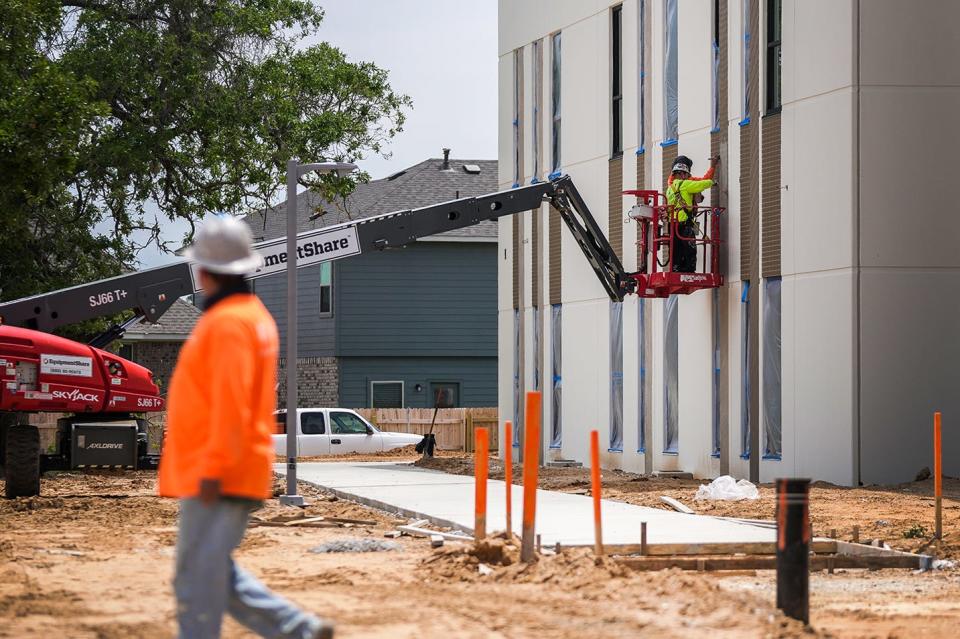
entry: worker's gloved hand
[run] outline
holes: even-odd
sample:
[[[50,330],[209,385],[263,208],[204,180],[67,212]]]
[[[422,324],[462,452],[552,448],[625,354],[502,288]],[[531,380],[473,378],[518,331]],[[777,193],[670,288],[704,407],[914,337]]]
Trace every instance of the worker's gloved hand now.
[[[212,479],[202,479],[200,483],[199,498],[204,505],[211,505],[220,499],[221,493],[221,484],[220,480]]]

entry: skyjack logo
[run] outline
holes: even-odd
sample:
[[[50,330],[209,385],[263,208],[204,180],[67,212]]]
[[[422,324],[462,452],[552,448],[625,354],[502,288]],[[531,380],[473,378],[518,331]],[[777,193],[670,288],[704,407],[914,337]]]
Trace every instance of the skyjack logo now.
[[[84,393],[78,389],[74,389],[70,391],[56,390],[52,392],[53,399],[66,399],[70,401],[99,402],[100,398],[98,394],[94,393]]]
[[[710,279],[705,275],[695,275],[685,274],[680,276],[680,283],[693,283],[706,282]]]

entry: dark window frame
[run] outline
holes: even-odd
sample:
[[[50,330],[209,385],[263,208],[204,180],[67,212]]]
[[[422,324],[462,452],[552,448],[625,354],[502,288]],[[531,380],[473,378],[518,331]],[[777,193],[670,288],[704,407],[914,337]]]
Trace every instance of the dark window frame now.
[[[452,403],[454,408],[458,408],[462,407],[462,391],[463,385],[461,381],[441,380],[429,380],[428,385],[430,392],[431,401],[433,401],[436,396],[436,387],[453,387],[455,391],[455,399]]]
[[[766,9],[766,53],[765,76],[765,115],[778,114],[782,108],[782,0],[767,0]]]
[[[611,157],[620,157],[623,152],[623,113],[622,104],[623,100],[622,63],[622,5],[617,5],[611,8]]]
[[[405,390],[405,385],[403,380],[370,380],[370,408],[404,408],[406,403]],[[400,389],[400,406],[376,406],[375,395],[375,391],[374,387],[378,385],[399,385]]]

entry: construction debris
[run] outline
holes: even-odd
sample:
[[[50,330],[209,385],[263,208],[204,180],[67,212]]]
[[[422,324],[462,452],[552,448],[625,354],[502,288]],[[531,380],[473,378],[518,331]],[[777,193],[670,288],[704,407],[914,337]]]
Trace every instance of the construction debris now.
[[[329,553],[352,553],[375,552],[388,552],[401,550],[401,546],[394,542],[369,539],[345,539],[327,542],[311,549],[310,552],[322,554]]]
[[[316,516],[312,517],[298,516],[286,516],[282,515],[268,519],[257,517],[250,517],[249,527],[299,527],[320,528],[366,526],[375,526],[377,522],[370,520],[364,520],[336,517]]]
[[[444,546],[444,537],[439,534],[431,534],[430,537],[431,547],[436,548]]]
[[[398,530],[405,534],[412,536],[430,538],[435,535],[441,536],[444,540],[461,541],[473,541],[473,537],[458,533],[451,533],[421,528],[417,526],[408,525],[406,526],[399,526]]]
[[[660,498],[661,502],[665,503],[677,511],[686,514],[695,514],[694,511],[677,500],[671,497],[667,496],[661,496]]]

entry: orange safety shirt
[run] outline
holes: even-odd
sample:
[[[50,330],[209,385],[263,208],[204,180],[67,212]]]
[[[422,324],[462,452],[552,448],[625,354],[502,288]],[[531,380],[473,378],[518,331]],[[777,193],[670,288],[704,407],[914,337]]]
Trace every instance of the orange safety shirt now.
[[[257,297],[249,293],[237,293],[222,299],[203,314],[182,349],[170,383],[167,402],[167,430],[159,470],[159,494],[166,497],[187,498],[198,496],[201,479],[220,480],[222,495],[260,500],[271,496],[273,451],[271,435],[276,401],[276,373],[279,341],[275,321]]]

